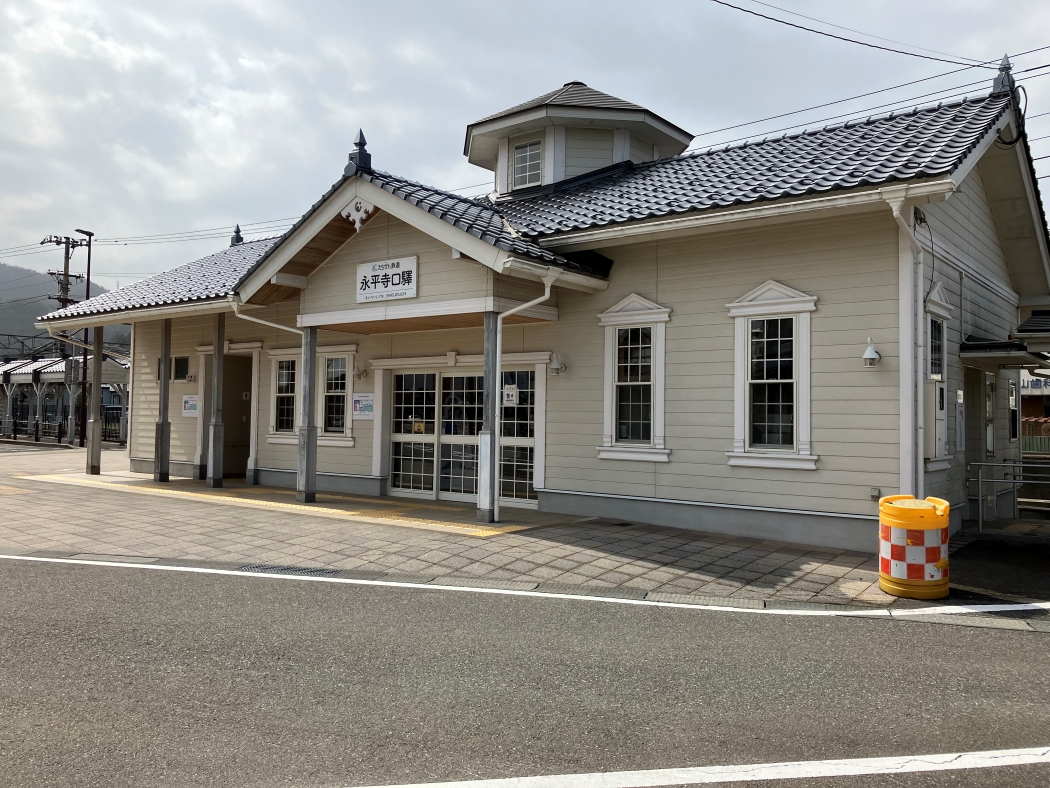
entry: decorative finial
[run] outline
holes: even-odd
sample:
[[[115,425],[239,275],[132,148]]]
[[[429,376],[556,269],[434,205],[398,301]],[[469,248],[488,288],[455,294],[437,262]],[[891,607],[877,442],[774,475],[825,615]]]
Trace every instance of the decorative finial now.
[[[234,235],[231,237],[230,246],[238,245],[243,243],[243,239],[238,223],[235,227]]]
[[[371,169],[371,155],[367,152],[366,147],[367,142],[362,130],[360,128],[354,139],[355,150],[349,154],[349,162],[355,165],[355,169]],[[350,168],[349,163],[343,174],[352,175],[354,172],[347,172]]]
[[[1012,67],[1008,54],[1004,56],[999,67],[999,72],[994,82],[993,87],[992,94],[1012,93],[1015,87],[1015,83],[1012,74]]]

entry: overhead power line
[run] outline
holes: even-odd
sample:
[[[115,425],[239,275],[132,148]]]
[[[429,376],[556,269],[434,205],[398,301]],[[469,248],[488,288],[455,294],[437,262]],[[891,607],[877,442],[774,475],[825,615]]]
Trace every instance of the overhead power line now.
[[[749,9],[734,5],[723,0],[709,0],[711,2],[761,18],[794,28],[806,31],[830,38],[879,50],[896,53],[913,57],[959,65],[972,65],[961,60],[936,57],[883,46],[845,37],[797,24]],[[984,66],[990,68],[993,66]]]
[[[941,94],[964,89],[983,84],[985,80],[981,80],[899,100],[815,120],[811,119],[803,122],[767,131],[690,148],[687,152],[718,147],[757,137],[761,134],[767,137],[774,134],[785,133],[793,129],[828,123],[832,121],[873,114],[877,111],[895,107],[907,106],[913,102],[939,96],[942,101],[963,97],[970,94],[965,92],[942,96]],[[1039,74],[1035,74],[1015,81],[1022,82],[1032,79],[1050,75],[1050,71]],[[1025,71],[1042,69],[1050,67],[1049,63]]]
[[[839,29],[876,39],[923,51],[931,52],[953,58],[972,61],[976,64],[982,63],[976,59],[960,56],[944,52],[914,45],[847,27],[809,16],[759,0],[749,0],[752,2],[785,13]]]
[[[697,135],[694,139],[716,133],[757,124],[839,104],[867,97],[951,75],[977,67],[976,65],[953,70],[932,76],[903,83],[846,98],[783,113],[752,121],[745,122],[703,132]],[[1015,58],[1029,54],[1050,49],[1050,45],[1047,45],[1011,56]],[[950,88],[947,90],[953,90],[958,88]]]

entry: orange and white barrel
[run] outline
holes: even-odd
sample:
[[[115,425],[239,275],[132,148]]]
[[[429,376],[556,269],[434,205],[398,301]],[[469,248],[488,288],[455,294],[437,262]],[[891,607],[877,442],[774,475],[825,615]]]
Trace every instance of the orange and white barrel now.
[[[879,503],[880,515],[880,573],[879,586],[886,593],[900,597],[919,599],[936,599],[946,597],[949,592],[949,562],[948,558],[950,505],[946,500],[930,497],[922,501],[910,495],[895,495],[881,498]]]

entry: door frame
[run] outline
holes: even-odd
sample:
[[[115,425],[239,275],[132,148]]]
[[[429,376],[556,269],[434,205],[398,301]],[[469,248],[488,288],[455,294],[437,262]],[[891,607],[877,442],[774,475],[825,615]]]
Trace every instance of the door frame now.
[[[375,391],[372,476],[382,478],[384,495],[437,501],[437,490],[425,492],[394,490],[390,486],[393,371],[411,373],[424,372],[468,374],[483,368],[483,355],[466,355],[450,352],[440,356],[373,359],[370,363],[374,371]],[[533,468],[533,487],[538,490],[543,488],[545,482],[547,371],[553,354],[551,351],[506,353],[502,355],[503,371],[524,370],[535,370],[535,390]],[[528,500],[500,497],[500,505],[521,508],[538,508],[538,499]],[[468,496],[465,500],[476,501],[477,496]],[[436,452],[439,444],[435,437]]]

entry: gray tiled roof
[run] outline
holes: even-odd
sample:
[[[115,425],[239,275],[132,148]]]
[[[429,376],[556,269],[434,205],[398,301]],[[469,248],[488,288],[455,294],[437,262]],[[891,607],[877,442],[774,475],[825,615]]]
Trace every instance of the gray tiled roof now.
[[[1037,334],[1045,335],[1050,333],[1050,310],[1033,310],[1030,317],[1018,326],[1014,333],[1018,335]]]
[[[625,163],[551,187],[542,187],[497,202],[497,207],[521,233],[534,237],[765,201],[948,174],[958,167],[1008,107],[1008,95],[995,95],[942,106],[931,107],[758,142],[720,148],[637,165]]]
[[[528,190],[494,202],[485,197],[471,199],[371,169],[358,169],[357,176],[497,248],[550,265],[602,276],[604,272],[576,256],[558,255],[538,245],[538,239],[566,232],[759,202],[949,174],[958,167],[1008,107],[1009,96],[997,95],[927,108],[754,143],[726,147],[637,165],[626,162],[558,184]],[[164,273],[44,316],[46,320],[227,297],[236,292],[237,287],[347,180],[345,175],[281,237],[246,242]]]
[[[581,82],[568,82],[557,89],[520,104],[481,119],[470,125],[475,125],[511,115],[541,106],[549,105],[645,111],[643,107],[596,90]]]
[[[223,298],[234,293],[237,286],[254,265],[278,239],[273,237],[245,242],[179,267],[42,316],[40,320],[50,320],[203,300]]]
[[[587,273],[593,273],[585,265],[567,259],[542,248],[532,241],[514,232],[505,222],[501,214],[491,203],[468,198],[452,193],[443,191],[379,171],[360,172],[361,178],[493,246],[513,254],[534,259],[547,264]]]

